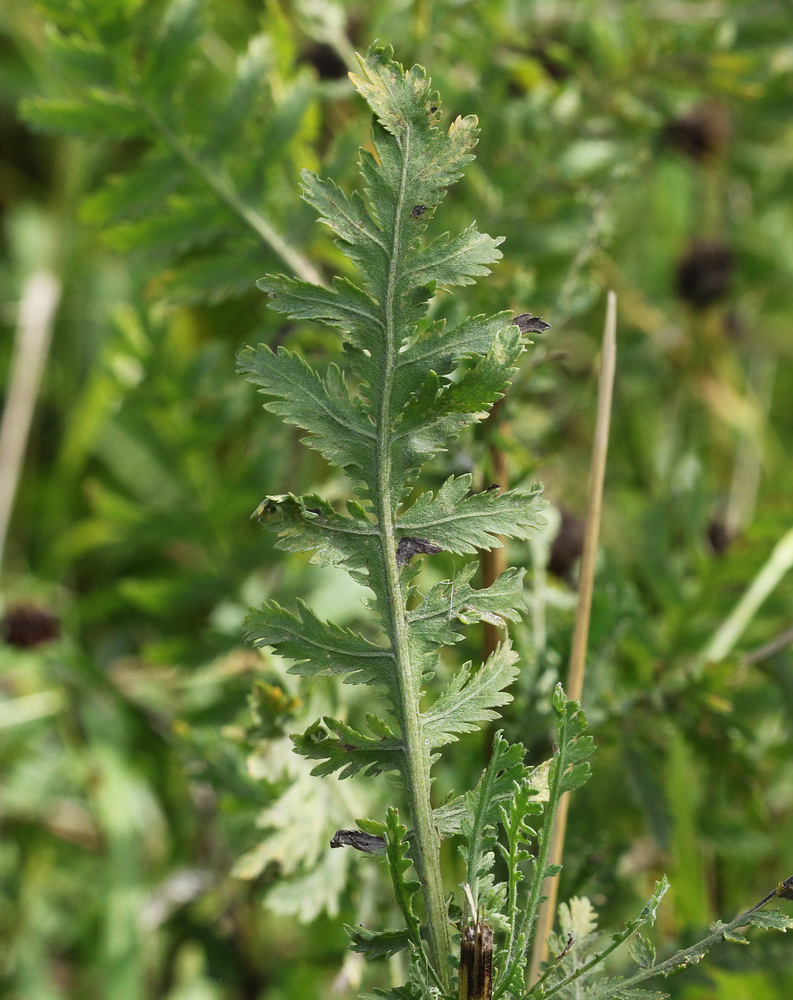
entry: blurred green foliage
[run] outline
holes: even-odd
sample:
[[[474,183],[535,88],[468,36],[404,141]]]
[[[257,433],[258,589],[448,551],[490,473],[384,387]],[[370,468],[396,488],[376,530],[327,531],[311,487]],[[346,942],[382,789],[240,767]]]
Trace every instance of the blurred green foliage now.
[[[506,237],[503,263],[466,298],[472,312],[534,311],[554,324],[488,428],[433,465],[434,478],[474,468],[485,486],[495,451],[504,457],[512,487],[542,478],[549,499],[569,514],[552,549],[553,531],[509,551],[510,562],[533,567],[532,613],[515,633],[526,666],[504,726],[542,761],[548,753],[550,694],[567,661],[576,519],[583,511],[604,288],[620,293],[620,359],[585,702],[598,746],[592,782],[575,799],[560,898],[585,894],[615,923],[633,912],[663,870],[674,887],[660,917],[659,951],[690,940],[701,925],[751,905],[793,869],[793,785],[790,774],[793,680],[789,642],[762,648],[789,628],[793,585],[779,551],[768,593],[711,663],[707,651],[791,524],[793,345],[789,335],[793,248],[790,7],[781,0],[610,2],[603,0],[415,0],[411,3],[89,0],[9,0],[0,11],[1,374],[10,379],[19,301],[33,272],[54,273],[62,293],[5,551],[0,673],[0,993],[13,999],[242,1000],[355,994],[361,965],[343,955],[342,918],[353,924],[382,906],[377,862],[327,850],[328,832],[370,810],[368,787],[306,777],[285,736],[323,712],[348,710],[349,691],[297,685],[279,660],[244,649],[239,634],[248,604],[304,596],[318,613],[348,622],[358,615],[358,592],[337,575],[279,555],[248,517],[264,494],[318,490],[331,499],[345,490],[233,374],[236,349],[259,340],[323,356],[333,341],[311,324],[282,324],[253,286],[265,271],[344,272],[344,260],[298,198],[297,173],[305,165],[350,185],[369,126],[345,76],[356,50],[386,40],[402,62],[426,65],[451,114],[478,113],[483,133],[476,161],[446,206],[449,229],[476,216],[483,230]],[[684,1000],[786,997],[793,987],[786,941],[756,936],[751,950],[729,949],[666,988]],[[464,740],[438,791],[469,788],[488,736]],[[438,311],[458,319],[460,305],[448,295]],[[386,965],[366,973],[366,982],[388,982]]]

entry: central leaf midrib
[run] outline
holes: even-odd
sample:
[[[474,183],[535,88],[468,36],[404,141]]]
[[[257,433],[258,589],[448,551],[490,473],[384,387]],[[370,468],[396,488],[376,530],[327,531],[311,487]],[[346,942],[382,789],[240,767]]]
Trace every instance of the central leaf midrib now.
[[[410,658],[410,648],[398,567],[391,482],[392,455],[391,403],[396,363],[395,299],[398,269],[402,253],[402,229],[405,210],[411,138],[410,125],[406,125],[403,136],[395,139],[402,155],[402,167],[394,214],[392,244],[383,305],[386,346],[377,434],[377,474],[375,504],[378,522],[382,557],[385,606],[383,610],[394,654],[400,704],[396,706],[406,758],[402,773],[409,799],[414,830],[414,863],[424,895],[430,952],[435,971],[445,985],[449,982],[448,955],[450,949],[444,896],[439,863],[440,844],[432,815],[430,792],[429,759],[423,744],[416,678]]]

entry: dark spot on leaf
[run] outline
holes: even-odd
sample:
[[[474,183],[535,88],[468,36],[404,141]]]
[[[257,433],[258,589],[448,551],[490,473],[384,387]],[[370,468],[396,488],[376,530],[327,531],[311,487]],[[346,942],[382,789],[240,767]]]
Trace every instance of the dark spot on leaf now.
[[[0,636],[9,645],[21,648],[34,648],[57,638],[60,631],[59,619],[48,611],[35,605],[20,604],[10,608],[0,623]]]
[[[486,487],[482,492],[485,493],[491,493],[500,490],[500,484],[494,483]]]
[[[515,317],[511,322],[519,328],[522,333],[542,333],[550,327],[550,324],[546,322],[540,317],[527,313],[523,313]]]
[[[321,516],[322,512],[320,508],[309,508],[305,508],[306,512],[312,514],[316,516]]]
[[[368,854],[380,854],[385,852],[386,842],[383,838],[365,833],[358,830],[337,830],[330,842],[330,847],[334,849],[345,847],[350,847]]]
[[[434,114],[438,111],[438,107],[436,105],[432,105],[430,108],[430,114]]]
[[[397,565],[402,566],[407,565],[414,556],[420,554],[435,554],[441,552],[442,548],[429,542],[427,539],[412,537],[404,537],[400,539],[397,550]]]
[[[418,218],[424,214],[427,210],[426,206],[422,205],[416,205],[411,209],[410,213],[410,217],[414,219]]]
[[[730,247],[724,243],[716,241],[695,241],[678,263],[676,278],[676,291],[679,297],[696,308],[704,308],[718,301],[727,295],[730,290],[734,268],[734,255]]]

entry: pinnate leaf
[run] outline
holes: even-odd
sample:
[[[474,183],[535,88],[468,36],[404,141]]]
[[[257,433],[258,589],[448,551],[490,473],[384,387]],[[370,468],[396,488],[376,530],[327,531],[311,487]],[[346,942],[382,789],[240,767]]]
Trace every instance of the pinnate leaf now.
[[[350,397],[344,378],[338,367],[330,365],[325,380],[299,356],[280,347],[276,354],[264,344],[255,349],[248,348],[239,354],[239,371],[261,387],[264,393],[275,398],[265,405],[267,409],[283,417],[286,422],[302,427],[311,435],[303,441],[319,451],[331,462],[347,470],[357,478],[367,478],[374,465],[375,432],[362,404]]]
[[[296,751],[306,758],[322,761],[312,769],[312,774],[323,775],[339,772],[339,778],[345,778],[361,772],[368,776],[401,769],[404,763],[404,746],[400,738],[396,737],[384,721],[373,715],[367,715],[367,724],[374,734],[370,736],[359,732],[345,723],[329,717],[325,717],[308,728],[303,734],[292,737]]]
[[[469,661],[453,677],[445,691],[441,693],[434,705],[422,717],[422,727],[425,740],[432,749],[457,740],[456,734],[475,731],[482,722],[492,721],[500,714],[494,710],[512,701],[512,695],[505,690],[514,680],[520,670],[516,667],[518,656],[508,642],[499,645],[481,668],[475,671]]]
[[[539,488],[535,488],[529,495],[511,491],[500,495],[492,492],[483,492],[468,496],[473,477],[466,475],[449,478],[435,495],[426,492],[398,519],[397,528],[398,534],[423,537],[446,550],[456,553],[471,554],[482,548],[490,549],[502,547],[498,535],[525,539],[532,530],[545,523],[540,513],[547,504],[542,500]]]
[[[504,572],[489,587],[476,590],[470,586],[470,581],[478,568],[478,563],[470,562],[451,579],[435,584],[428,592],[417,607],[408,613],[412,640],[426,649],[453,644],[462,638],[458,628],[480,621],[487,621],[495,625],[518,621],[525,607],[523,588],[524,570],[511,569]]]
[[[269,646],[277,648],[280,654],[296,661],[289,672],[299,674],[344,674],[349,683],[391,683],[393,675],[393,656],[390,650],[378,646],[352,630],[332,623],[322,621],[301,601],[297,602],[299,615],[292,614],[274,601],[268,601],[260,609],[252,611],[246,620],[245,639],[256,647]]]

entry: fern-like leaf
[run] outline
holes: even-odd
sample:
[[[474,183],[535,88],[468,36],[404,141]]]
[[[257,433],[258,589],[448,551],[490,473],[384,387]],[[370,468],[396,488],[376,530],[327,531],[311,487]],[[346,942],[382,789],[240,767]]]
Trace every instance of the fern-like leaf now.
[[[327,501],[316,495],[298,497],[292,494],[267,496],[254,513],[268,529],[278,534],[277,547],[290,552],[313,552],[312,561],[320,565],[331,565],[345,568],[358,578],[365,581],[375,565],[375,529],[360,505],[351,502],[347,504],[350,517],[339,514]]]
[[[208,56],[203,0],[172,0],[158,5],[107,0],[93,13],[86,7],[90,31],[85,33],[70,4],[47,3],[47,31],[40,32],[45,46],[41,92],[22,103],[22,114],[33,127],[47,132],[88,137],[92,142],[125,139],[138,158],[124,157],[124,172],[105,180],[83,205],[86,218],[103,227],[111,246],[132,254],[158,275],[158,289],[167,296],[189,301],[213,300],[248,291],[261,268],[262,251],[299,273],[302,278],[320,283],[319,271],[296,249],[293,222],[288,227],[281,218],[288,191],[282,168],[290,159],[304,161],[301,125],[321,86],[305,70],[295,72],[288,49],[277,35],[256,35],[234,63],[221,71]]]
[[[513,569],[505,571],[487,588],[475,589],[470,586],[470,582],[478,568],[478,563],[471,562],[458,572],[453,579],[435,584],[416,607],[408,615],[412,640],[418,647],[428,650],[441,645],[451,645],[461,639],[460,627],[482,621],[503,627],[507,621],[518,621],[524,609],[523,582],[525,571]]]
[[[481,548],[497,548],[503,544],[497,536],[526,538],[531,531],[544,523],[540,513],[546,505],[537,487],[531,494],[522,494],[511,491],[503,494],[488,492],[469,495],[472,479],[469,474],[448,479],[434,496],[428,493],[423,494],[398,521],[398,530],[401,535],[420,536],[453,553],[470,554]]]
[[[408,796],[413,827],[410,842],[419,882],[401,882],[407,863],[395,814],[389,818],[392,876],[412,940],[421,943],[408,898],[421,886],[427,920],[425,964],[413,972],[449,992],[449,919],[437,860],[441,834],[474,826],[477,875],[485,874],[499,803],[522,771],[521,752],[497,745],[496,761],[473,798],[433,813],[430,793],[435,750],[488,721],[511,699],[506,689],[517,674],[516,657],[506,640],[482,668],[462,667],[435,703],[422,711],[423,685],[437,658],[437,645],[457,641],[462,625],[483,620],[503,625],[519,616],[521,576],[513,572],[479,592],[471,588],[472,566],[434,588],[412,608],[413,555],[447,552],[470,554],[502,544],[498,536],[523,537],[542,523],[540,492],[470,495],[471,476],[450,478],[435,495],[418,493],[410,506],[400,511],[421,466],[472,423],[483,419],[504,393],[528,341],[529,328],[504,313],[464,321],[454,330],[425,318],[436,288],[468,285],[500,258],[499,242],[473,226],[424,242],[423,236],[448,187],[471,158],[478,132],[475,118],[458,118],[445,133],[439,127],[439,102],[420,66],[403,71],[387,49],[372,47],[351,79],[374,111],[372,149],[360,152],[363,192],[348,194],[334,182],[303,171],[303,193],[356,269],[359,280],[337,279],[331,288],[270,274],[258,284],[270,296],[270,306],[294,319],[325,323],[342,333],[346,372],[331,364],[324,374],[298,355],[261,346],[241,353],[240,370],[268,396],[267,408],[308,432],[306,442],[347,473],[364,505],[349,503],[346,515],[316,497],[267,497],[258,511],[285,549],[311,551],[315,561],[343,566],[370,588],[386,641],[378,649],[355,633],[321,622],[303,607],[295,617],[271,602],[249,619],[250,638],[296,660],[293,672],[343,674],[347,680],[383,685],[395,727],[369,715],[369,735],[342,721],[326,718],[295,739],[297,751],[315,761],[317,774],[395,771]],[[371,948],[390,948],[390,941],[371,939]]]
[[[299,616],[289,612],[272,600],[247,616],[245,638],[253,645],[278,647],[280,653],[296,662],[290,669],[291,673],[307,675],[320,674],[343,674],[349,683],[380,683],[389,686],[393,683],[393,654],[350,629],[322,621],[302,602],[298,601]]]
[[[526,752],[525,747],[518,743],[510,744],[500,731],[494,736],[489,763],[473,789],[448,801],[434,810],[434,819],[442,835],[448,837],[463,832],[469,840],[480,837],[475,831],[497,824],[499,816],[499,807],[511,798],[515,782],[527,775],[527,769],[523,762]]]
[[[361,733],[345,723],[330,717],[325,717],[308,728],[303,734],[292,736],[296,751],[306,758],[322,761],[311,770],[314,775],[328,775],[338,771],[340,778],[346,778],[361,772],[369,776],[389,771],[401,771],[404,766],[404,743],[395,735],[384,721],[371,714],[366,717],[367,723],[374,736]]]
[[[508,642],[499,645],[483,666],[475,671],[469,661],[453,677],[446,690],[442,692],[430,710],[423,715],[422,722],[424,737],[432,749],[457,740],[457,734],[475,731],[482,722],[492,721],[500,714],[494,710],[512,701],[512,696],[506,689],[515,679],[519,671],[516,665],[518,656]]]

